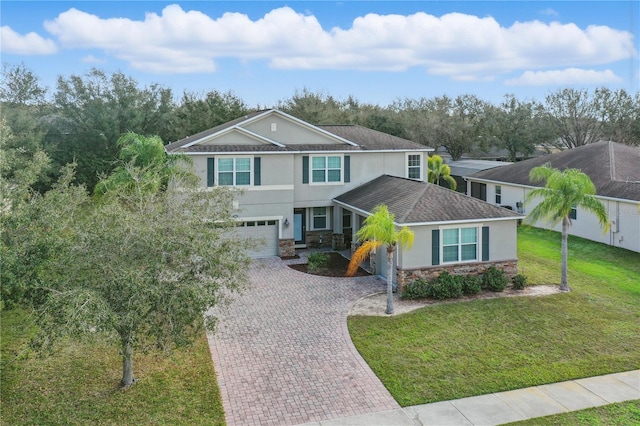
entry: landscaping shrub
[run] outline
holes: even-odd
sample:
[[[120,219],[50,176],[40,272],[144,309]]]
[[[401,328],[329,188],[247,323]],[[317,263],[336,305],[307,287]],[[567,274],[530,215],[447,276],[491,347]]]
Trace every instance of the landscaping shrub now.
[[[329,259],[329,253],[316,252],[309,254],[308,259],[308,270],[314,272],[312,271],[317,271],[327,266]]]
[[[483,275],[482,282],[482,287],[486,288],[492,291],[499,292],[503,291],[507,287],[508,281],[504,272],[494,266],[490,266]]]
[[[462,288],[462,277],[458,276],[454,276],[445,271],[440,274],[440,276],[431,282],[428,288],[429,296],[436,299],[458,298],[463,295]]]
[[[402,295],[402,298],[407,299],[418,299],[427,298],[429,294],[429,283],[424,279],[418,279],[408,284],[405,290]]]
[[[512,281],[513,285],[513,288],[517,290],[521,290],[525,288],[527,284],[527,279],[526,275],[518,274],[513,277]]]
[[[471,295],[478,294],[481,290],[482,280],[479,276],[475,275],[467,275],[462,278],[462,290],[465,295]]]

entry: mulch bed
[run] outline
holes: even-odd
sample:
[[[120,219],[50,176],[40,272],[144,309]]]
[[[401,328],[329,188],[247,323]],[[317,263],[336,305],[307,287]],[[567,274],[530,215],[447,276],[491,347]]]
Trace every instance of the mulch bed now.
[[[329,261],[326,267],[312,272],[308,272],[308,264],[297,264],[287,265],[291,268],[308,274],[331,277],[346,277],[346,272],[350,261],[337,252],[326,252],[329,256]],[[354,276],[369,276],[372,274],[361,268],[359,268]]]

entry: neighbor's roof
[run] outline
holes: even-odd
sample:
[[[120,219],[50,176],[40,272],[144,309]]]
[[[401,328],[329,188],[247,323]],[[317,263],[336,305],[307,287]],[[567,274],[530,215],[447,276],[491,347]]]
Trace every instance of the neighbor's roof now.
[[[216,144],[200,145],[192,143],[235,127],[242,127],[244,122],[249,121],[258,115],[265,115],[272,112],[286,116],[286,114],[276,110],[262,110],[256,111],[223,124],[169,144],[165,146],[166,151],[170,153],[226,152],[293,152],[316,151],[369,151],[392,150],[416,150],[427,151],[433,149],[402,138],[357,125],[320,125],[316,126],[308,125],[354,144],[298,144],[286,146],[281,146],[269,144],[251,145],[220,145]]]
[[[552,167],[561,170],[569,168],[578,169],[589,176],[596,187],[598,195],[615,198],[640,201],[640,148],[612,142],[603,141],[544,156],[527,160],[510,165],[476,173],[468,177],[487,180],[531,186],[543,186],[543,183],[532,183],[529,179],[529,173],[532,168],[550,163]]]
[[[445,163],[450,166],[451,172],[450,174],[454,176],[465,176],[485,170],[497,167],[501,167],[513,164],[512,162],[507,162],[487,160],[470,159],[466,160],[452,161]]]
[[[517,219],[523,216],[515,212],[451,190],[434,184],[386,175],[383,175],[355,189],[336,197],[335,201],[362,211],[370,212],[377,206],[383,204],[395,215],[395,222],[402,225],[407,225],[421,223],[433,223],[453,221],[500,219]]]

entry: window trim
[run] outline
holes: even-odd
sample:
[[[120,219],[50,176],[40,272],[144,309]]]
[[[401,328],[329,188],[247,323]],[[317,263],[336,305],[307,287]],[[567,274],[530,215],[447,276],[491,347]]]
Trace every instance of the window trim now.
[[[215,157],[215,186],[234,187],[238,187],[245,188],[254,186],[254,157],[252,156],[241,155],[239,156],[219,156]],[[249,159],[249,184],[237,185],[237,173],[240,172],[236,170],[236,159]],[[233,183],[230,185],[224,185],[220,184],[220,173],[232,173],[233,179]],[[220,160],[228,160],[233,159],[233,171],[221,171]],[[239,171],[242,173],[246,173],[248,171]]]
[[[309,155],[309,185],[344,185],[345,173],[344,154],[330,155]],[[340,159],[340,181],[328,181],[329,175],[329,170],[339,170],[334,168],[329,168],[329,157],[335,157]],[[325,158],[325,169],[314,169],[313,164],[314,158]],[[313,174],[314,170],[324,170],[325,174],[325,181],[314,181],[314,177]]]
[[[460,264],[475,262],[480,262],[482,258],[482,232],[483,224],[475,224],[472,226],[465,226],[461,225],[455,226],[443,226],[439,227],[439,231],[440,235],[439,240],[439,264],[443,265]],[[458,248],[458,260],[452,261],[445,261],[444,250],[445,245],[444,242],[444,231],[453,229],[458,229],[458,242],[456,245]],[[475,259],[462,260],[462,239],[461,230],[464,229],[476,229],[476,239],[475,244],[476,248],[475,255]],[[454,246],[450,244],[446,246]],[[470,245],[468,243],[464,245]]]
[[[405,165],[406,177],[409,179],[424,181],[424,157],[422,153],[415,153],[407,152],[405,158]],[[418,166],[410,166],[410,156],[415,156],[419,157],[420,165]],[[410,177],[410,168],[415,168],[418,167],[419,169],[419,178],[414,178]]]
[[[495,185],[495,203],[498,204],[502,204],[502,186],[500,185]]]
[[[572,221],[577,220],[577,207],[576,205],[572,205],[569,214],[569,219]]]

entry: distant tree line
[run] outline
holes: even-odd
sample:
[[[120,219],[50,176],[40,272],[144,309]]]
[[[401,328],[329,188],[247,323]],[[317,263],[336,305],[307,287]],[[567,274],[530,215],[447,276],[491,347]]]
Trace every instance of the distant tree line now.
[[[156,135],[166,144],[234,119],[255,109],[231,92],[221,92],[213,89],[205,93],[184,92],[180,97],[169,88],[156,84],[142,86],[134,79],[120,72],[109,74],[95,68],[83,75],[60,76],[52,94],[43,86],[38,76],[23,65],[4,65],[0,87],[1,119],[12,133],[12,143],[23,152],[32,154],[41,149],[50,159],[47,171],[34,187],[45,191],[57,177],[57,171],[70,162],[76,162],[76,180],[90,189],[94,188],[100,177],[108,175],[115,169],[118,152],[117,140],[127,132],[149,136]],[[593,90],[567,88],[549,92],[543,101],[522,100],[508,93],[497,106],[470,94],[452,98],[445,95],[433,98],[399,99],[386,106],[363,103],[351,96],[341,101],[331,95],[303,89],[272,106],[313,124],[356,124],[401,137],[435,148],[440,153],[447,153],[455,160],[484,151],[501,149],[501,156],[512,161],[531,156],[538,147],[573,148],[600,140],[609,140],[632,145],[640,145],[640,93],[631,94],[622,89],[600,88]]]

